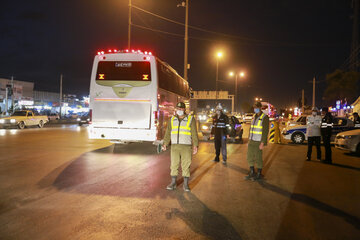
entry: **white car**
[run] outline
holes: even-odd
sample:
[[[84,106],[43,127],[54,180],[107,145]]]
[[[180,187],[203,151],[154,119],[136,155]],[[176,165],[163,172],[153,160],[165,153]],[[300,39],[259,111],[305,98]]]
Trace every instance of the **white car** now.
[[[335,140],[335,147],[342,150],[353,152],[357,153],[359,156],[360,152],[360,129],[356,129],[356,130],[347,131],[343,132],[337,134]]]
[[[243,121],[246,123],[250,123],[251,122],[254,115],[254,113],[246,113],[243,118]]]

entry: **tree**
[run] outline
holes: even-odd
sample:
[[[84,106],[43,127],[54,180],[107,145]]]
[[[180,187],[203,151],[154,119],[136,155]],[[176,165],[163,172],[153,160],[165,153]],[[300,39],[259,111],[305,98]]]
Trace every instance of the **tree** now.
[[[360,77],[360,73],[352,71],[353,72],[346,72],[338,69],[334,72],[326,75],[327,87],[324,93],[324,99],[329,103],[333,103],[337,100],[341,100],[346,99],[353,102],[358,95],[358,82]]]

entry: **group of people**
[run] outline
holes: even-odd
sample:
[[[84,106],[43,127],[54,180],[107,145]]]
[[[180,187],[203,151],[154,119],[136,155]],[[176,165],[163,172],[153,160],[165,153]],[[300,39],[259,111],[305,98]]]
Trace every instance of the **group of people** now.
[[[182,173],[184,180],[183,187],[184,191],[190,191],[189,183],[190,171],[190,167],[192,159],[192,155],[197,153],[199,144],[196,126],[196,121],[194,117],[185,112],[186,106],[182,101],[176,104],[175,113],[168,122],[166,132],[163,141],[162,150],[165,151],[171,141],[171,162],[170,167],[171,183],[165,188],[169,190],[175,190],[177,185],[176,180],[177,180],[179,164],[181,163]],[[250,127],[249,139],[247,157],[248,164],[250,169],[249,174],[244,178],[247,180],[260,180],[262,176],[261,174],[263,165],[262,152],[267,143],[269,128],[269,117],[261,111],[261,103],[257,101],[254,105],[254,115]],[[213,161],[220,162],[220,151],[222,155],[222,162],[225,166],[227,162],[227,154],[226,141],[228,137],[229,118],[222,111],[221,104],[216,107],[216,113],[213,119],[213,124],[211,133],[214,137],[216,155]],[[255,163],[257,167],[257,172],[255,172]]]
[[[328,108],[322,108],[321,112],[321,116],[320,116],[316,107],[312,108],[312,115],[308,116],[306,121],[307,127],[307,131],[306,131],[308,138],[308,148],[306,160],[309,161],[311,160],[312,150],[313,145],[315,145],[317,150],[317,160],[330,164],[332,163],[332,156],[331,147],[330,143],[331,139],[333,124],[333,119],[332,114],[328,112]],[[325,160],[321,160],[321,137],[324,143],[325,151]]]

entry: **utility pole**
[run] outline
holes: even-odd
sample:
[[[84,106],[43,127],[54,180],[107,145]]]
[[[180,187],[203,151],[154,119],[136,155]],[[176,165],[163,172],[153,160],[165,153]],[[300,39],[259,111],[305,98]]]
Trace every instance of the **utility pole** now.
[[[355,71],[357,70],[359,66],[358,57],[359,53],[358,55],[359,50],[358,47],[359,47],[358,40],[358,30],[359,24],[358,26],[359,14],[359,0],[354,0],[352,1],[354,10],[353,21],[353,25],[352,42],[350,56],[350,70]]]
[[[61,120],[62,112],[62,84],[63,76],[61,73],[60,78],[60,92],[59,104],[60,106],[59,117]]]
[[[185,9],[186,7],[185,22],[185,39],[184,56],[184,78],[187,82],[188,78],[187,74],[188,72],[188,14],[189,0],[186,0],[186,4]]]
[[[131,4],[131,0],[129,0],[129,14],[128,18],[129,16],[128,23],[128,48],[130,51],[130,45],[131,47],[130,41],[131,43],[131,23],[132,25],[131,20],[131,7],[132,9]]]
[[[302,89],[302,110],[301,111],[303,115],[304,113],[304,89]]]
[[[11,76],[11,94],[12,92],[11,96],[11,100],[12,114],[14,111],[14,86],[13,79],[14,81],[13,76]]]
[[[7,115],[8,112],[8,86],[6,86],[6,90],[5,103],[5,111]]]
[[[314,109],[315,105],[315,76],[313,79],[313,93],[312,106]]]

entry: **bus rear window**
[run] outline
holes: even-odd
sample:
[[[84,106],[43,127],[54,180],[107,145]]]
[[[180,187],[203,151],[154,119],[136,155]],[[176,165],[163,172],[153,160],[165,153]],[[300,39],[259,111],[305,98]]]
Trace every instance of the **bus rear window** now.
[[[121,80],[126,81],[151,81],[150,62],[124,61],[100,61],[98,64],[96,80],[103,81],[117,81]]]

